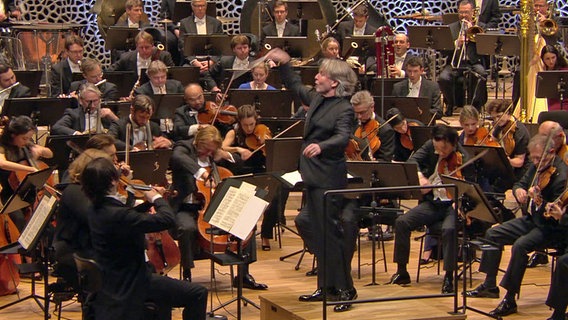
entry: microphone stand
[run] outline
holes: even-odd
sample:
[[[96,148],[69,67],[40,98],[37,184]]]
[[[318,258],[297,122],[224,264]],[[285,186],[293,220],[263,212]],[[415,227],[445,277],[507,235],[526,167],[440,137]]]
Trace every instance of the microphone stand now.
[[[388,42],[387,35],[385,31],[381,34],[382,51],[381,49],[381,60],[383,61],[382,66],[381,89],[381,114],[384,114],[385,110],[384,109],[385,85],[385,79],[388,75],[388,67],[389,67],[386,60],[386,46]]]

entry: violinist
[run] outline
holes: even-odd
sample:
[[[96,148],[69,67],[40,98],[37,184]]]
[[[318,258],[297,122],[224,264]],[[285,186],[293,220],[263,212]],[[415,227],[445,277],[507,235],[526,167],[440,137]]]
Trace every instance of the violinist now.
[[[401,113],[399,109],[395,108],[390,108],[386,114],[386,118],[389,119],[395,116],[393,120],[390,123],[392,127],[395,132],[394,147],[394,161],[407,161],[414,149],[414,145],[412,141],[411,130],[411,126],[424,126],[424,124],[417,120],[412,119],[408,119]]]
[[[543,213],[548,203],[554,201],[565,191],[568,173],[568,168],[555,154],[554,149],[548,142],[548,137],[540,134],[531,139],[528,145],[531,164],[521,180],[515,183],[513,187],[513,193],[520,204],[530,203],[529,214],[511,220],[487,230],[484,238],[500,245],[512,245],[511,256],[507,269],[500,283],[507,291],[504,298],[494,310],[490,312],[491,316],[504,316],[518,312],[515,297],[519,291],[526,268],[528,260],[527,254],[535,250],[558,242],[563,243],[566,235],[565,229],[553,218],[546,218]],[[474,289],[466,292],[467,297],[499,298],[499,293],[496,280],[502,254],[502,250],[483,250],[480,271],[487,273],[484,282]]]
[[[112,161],[106,158],[98,158],[89,162],[83,171],[80,180],[84,192],[93,204],[94,214],[89,214],[89,226],[96,260],[102,272],[102,287],[97,293],[97,298],[90,303],[96,319],[143,319],[146,301],[157,305],[158,319],[171,319],[172,307],[183,307],[183,320],[202,320],[206,319],[207,289],[199,284],[194,284],[151,273],[151,268],[145,261],[144,253],[146,233],[164,230],[174,226],[174,213],[161,195],[165,189],[156,187],[143,193],[147,204],[133,208],[125,204],[122,196],[116,194],[119,181],[119,174]],[[156,213],[151,215],[145,210],[149,206],[154,206]]]
[[[459,143],[462,145],[469,145],[473,146],[477,145],[492,146],[501,146],[495,140],[492,135],[490,135],[488,130],[483,126],[480,127],[480,119],[478,110],[474,107],[470,105],[465,105],[460,113],[459,120],[461,127],[462,125],[463,130],[459,137]]]
[[[397,219],[395,223],[395,235],[394,260],[397,264],[397,271],[392,277],[390,283],[402,285],[411,283],[411,279],[406,267],[409,260],[411,231],[425,225],[429,227],[441,224],[442,230],[444,265],[445,274],[442,287],[442,293],[450,293],[454,292],[453,279],[453,273],[456,261],[455,248],[456,241],[455,234],[456,215],[453,206],[453,201],[448,195],[446,189],[437,188],[435,189],[423,189],[424,200],[405,214]],[[420,185],[435,185],[442,184],[440,175],[453,173],[453,177],[464,178],[465,172],[457,169],[468,160],[468,156],[458,142],[458,135],[455,129],[442,125],[437,125],[432,130],[432,139],[428,141],[410,157],[409,162],[417,163],[419,172],[418,173]]]
[[[522,122],[516,120],[512,114],[511,101],[504,99],[497,99],[490,102],[486,105],[486,109],[493,121],[493,128],[492,135],[504,148],[506,154],[512,167],[517,180],[522,177],[528,166],[529,160],[526,156],[527,152],[527,147],[530,137],[529,132]]]
[[[364,90],[355,93],[352,97],[350,101],[353,107],[357,122],[360,124],[354,128],[360,127],[364,128],[368,127],[374,129],[367,129],[356,131],[362,133],[355,137],[363,140],[370,139],[376,145],[380,146],[371,152],[373,158],[377,160],[387,161],[389,162],[393,160],[395,133],[390,124],[380,117],[374,112],[374,100],[369,91]],[[370,160],[369,156],[369,152],[362,152],[361,155],[365,160]]]
[[[222,149],[222,138],[218,130],[213,126],[208,126],[199,130],[193,139],[177,141],[174,146],[170,164],[172,171],[172,178],[173,188],[177,191],[177,195],[171,199],[170,203],[176,213],[175,220],[176,226],[173,236],[178,240],[181,256],[181,263],[184,280],[191,281],[191,270],[194,266],[194,258],[203,249],[209,250],[209,248],[199,248],[197,238],[198,232],[197,225],[198,213],[202,204],[196,195],[197,189],[196,180],[204,181],[206,186],[216,187],[211,179],[207,166],[211,168],[215,164],[223,165],[239,163],[240,159],[239,153],[230,153]],[[244,271],[243,287],[256,290],[263,290],[268,289],[266,285],[255,281],[249,271],[249,263],[243,266]],[[251,262],[256,261],[256,241],[249,241],[244,250],[251,258]],[[237,277],[233,281],[233,286],[237,285]]]
[[[137,95],[131,103],[130,112],[129,116],[112,123],[109,132],[116,140],[116,148],[123,151],[128,146],[133,151],[160,149],[167,149],[172,147],[172,143],[169,139],[162,135],[159,125],[154,122],[150,121],[154,108],[154,101],[149,97],[145,95]],[[126,141],[128,124],[130,124],[130,141]]]
[[[84,79],[79,81],[74,81],[70,84],[68,92],[64,92],[60,97],[71,97],[76,98],[81,85],[89,84],[96,85],[102,94],[102,99],[106,101],[115,101],[119,99],[118,87],[114,84],[107,81],[103,83],[99,83],[103,80],[102,64],[97,60],[89,58],[83,58],[81,65],[81,71]]]
[[[5,204],[7,200],[11,197],[19,181],[14,185],[11,181],[11,177],[12,173],[17,171],[28,172],[36,172],[38,169],[30,165],[33,162],[42,158],[53,158],[53,152],[48,148],[35,144],[32,139],[36,132],[36,128],[33,123],[32,119],[26,116],[19,116],[11,119],[8,125],[5,126],[0,139],[0,184],[2,187],[0,194],[0,200]],[[20,231],[24,228],[26,221],[21,209],[8,214]]]
[[[563,129],[558,122],[552,121],[546,121],[541,123],[537,132],[542,135],[547,135],[552,134],[552,140],[556,154],[558,157],[568,165],[568,146],[566,143],[566,135]]]

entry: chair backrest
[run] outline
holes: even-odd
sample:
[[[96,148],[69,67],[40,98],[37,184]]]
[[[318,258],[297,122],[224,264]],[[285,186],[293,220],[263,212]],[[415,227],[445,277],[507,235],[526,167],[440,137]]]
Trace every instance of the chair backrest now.
[[[554,111],[540,112],[538,118],[538,124],[540,124],[548,120],[557,122],[561,125],[564,130],[568,129],[568,112],[563,110],[558,110]]]
[[[73,255],[76,266],[78,271],[79,283],[82,290],[87,293],[94,293],[100,290],[102,286],[103,281],[102,276],[102,272],[99,266],[95,260],[81,257],[75,253]]]

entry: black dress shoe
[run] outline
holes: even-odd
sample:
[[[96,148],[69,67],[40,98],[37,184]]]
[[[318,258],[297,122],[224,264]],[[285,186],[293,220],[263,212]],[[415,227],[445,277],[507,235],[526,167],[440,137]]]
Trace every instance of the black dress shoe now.
[[[454,288],[452,278],[450,277],[444,277],[442,288],[441,290],[442,294],[454,293]]]
[[[509,315],[517,312],[517,306],[515,301],[514,300],[510,301],[506,298],[504,298],[500,303],[496,309],[495,309],[488,313],[492,316],[501,316],[501,317]]]
[[[243,288],[246,288],[254,290],[265,290],[269,288],[266,284],[258,283],[255,280],[250,274],[248,274],[243,277]],[[238,277],[235,277],[233,281],[233,287],[238,287]]]
[[[311,294],[306,295],[302,295],[299,297],[299,301],[306,302],[314,302],[323,301],[323,292],[322,288],[319,288]],[[337,300],[337,292],[336,290],[328,289],[327,294],[327,299],[328,301],[332,301]]]
[[[529,259],[528,263],[527,264],[527,268],[533,268],[538,266],[539,265],[549,264],[548,256],[545,254],[539,252],[535,252]]]
[[[339,290],[338,293],[338,300],[341,301],[348,301],[355,300],[357,297],[357,292],[355,288],[350,288],[352,289]],[[342,304],[334,306],[334,312],[342,312],[350,310],[353,304],[347,303],[346,304]]]
[[[403,272],[405,273],[397,273],[393,274],[389,283],[390,284],[404,285],[412,283],[409,275],[408,272]]]
[[[499,292],[499,287],[495,287],[489,288],[484,285],[485,284],[481,284],[472,290],[466,291],[465,294],[467,297],[478,298],[499,298],[500,290]]]

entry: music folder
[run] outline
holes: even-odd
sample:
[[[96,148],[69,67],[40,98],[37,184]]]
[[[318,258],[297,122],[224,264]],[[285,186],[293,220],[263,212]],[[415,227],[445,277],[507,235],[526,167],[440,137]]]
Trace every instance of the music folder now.
[[[173,151],[170,149],[156,149],[154,150],[149,150],[133,152],[129,153],[130,160],[129,164],[133,173],[133,179],[138,179],[143,181],[147,184],[158,185],[163,185],[166,180],[166,172],[168,168],[170,159]],[[118,161],[124,161],[125,153],[126,152],[122,151],[117,153]]]

